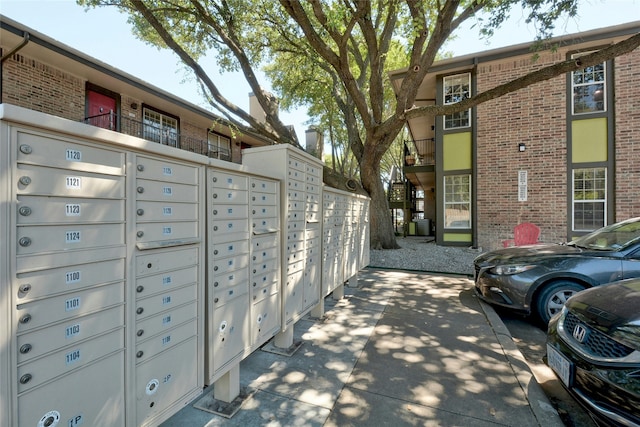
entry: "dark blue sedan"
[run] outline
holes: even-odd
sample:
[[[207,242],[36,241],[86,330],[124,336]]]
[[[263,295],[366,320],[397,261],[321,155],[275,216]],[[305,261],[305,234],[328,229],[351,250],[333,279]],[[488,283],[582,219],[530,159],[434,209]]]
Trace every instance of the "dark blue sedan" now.
[[[535,314],[545,326],[551,317],[562,310],[564,303],[574,294],[585,289],[602,284],[630,278],[640,277],[640,218],[634,218],[602,228],[568,243],[560,244],[541,244],[500,249],[482,254],[475,259],[475,291],[482,299],[494,305],[505,307],[527,314]]]

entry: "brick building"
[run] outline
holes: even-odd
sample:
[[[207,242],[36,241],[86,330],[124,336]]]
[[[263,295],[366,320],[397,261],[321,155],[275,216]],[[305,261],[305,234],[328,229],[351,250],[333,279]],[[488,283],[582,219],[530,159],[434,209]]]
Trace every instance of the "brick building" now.
[[[434,225],[437,244],[477,246],[487,249],[499,247],[503,240],[512,238],[514,225],[530,221],[541,227],[541,240],[547,242],[564,241],[613,222],[640,215],[640,204],[635,191],[640,184],[640,167],[637,162],[640,138],[640,48],[632,52],[604,63],[533,85],[458,114],[444,117],[424,117],[410,120],[407,124],[412,140],[405,143],[408,160],[404,168],[405,183],[394,183],[407,189],[399,194],[417,194],[417,200],[405,196],[400,205],[392,203],[392,207],[404,207],[414,220],[427,219]],[[640,21],[572,35],[551,40],[556,49],[533,52],[529,43],[435,62],[420,89],[415,105],[453,103],[467,96],[487,90],[537,69],[584,54],[640,32]],[[398,87],[406,70],[398,70],[391,75],[394,87]]]
[[[273,144],[259,135],[234,131],[226,120],[148,83],[89,56],[4,16],[0,16],[0,48],[2,57],[0,103],[6,103],[120,132],[227,161],[241,162],[241,148],[269,145]],[[256,109],[257,103],[251,102],[251,108]]]

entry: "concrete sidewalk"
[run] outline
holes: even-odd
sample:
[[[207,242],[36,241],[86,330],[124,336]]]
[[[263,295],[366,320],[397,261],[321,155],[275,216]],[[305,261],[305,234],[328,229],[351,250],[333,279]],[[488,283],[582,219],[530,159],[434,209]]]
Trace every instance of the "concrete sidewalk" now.
[[[518,426],[564,426],[542,391],[500,319],[491,308],[474,297],[472,280],[461,277],[375,269],[365,269],[359,273],[358,288],[345,288],[345,298],[338,301],[326,298],[326,315],[321,319],[304,318],[295,325],[294,337],[304,343],[291,358],[258,350],[240,364],[240,386],[251,396],[234,416],[228,419],[195,408],[190,404],[164,423],[162,427],[237,426]]]

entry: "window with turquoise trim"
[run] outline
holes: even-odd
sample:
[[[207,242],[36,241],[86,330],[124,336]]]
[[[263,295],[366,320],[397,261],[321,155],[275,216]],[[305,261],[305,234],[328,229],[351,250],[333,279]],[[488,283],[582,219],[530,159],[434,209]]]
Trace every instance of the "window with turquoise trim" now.
[[[467,229],[471,228],[471,175],[466,174],[464,175],[449,175],[444,177],[444,218],[445,228],[452,228]]]
[[[470,97],[471,91],[471,77],[470,73],[466,73],[449,76],[443,78],[443,101],[444,105],[454,104]],[[470,126],[470,109],[464,111],[444,116],[444,129],[450,129],[468,127]]]
[[[572,72],[572,96],[573,100],[572,105],[574,115],[602,112],[606,111],[606,64],[602,63]],[[573,55],[571,59],[576,58],[583,54]]]
[[[603,227],[606,223],[606,190],[607,186],[606,171],[606,167],[599,167],[595,168],[573,169],[573,231],[591,231]]]

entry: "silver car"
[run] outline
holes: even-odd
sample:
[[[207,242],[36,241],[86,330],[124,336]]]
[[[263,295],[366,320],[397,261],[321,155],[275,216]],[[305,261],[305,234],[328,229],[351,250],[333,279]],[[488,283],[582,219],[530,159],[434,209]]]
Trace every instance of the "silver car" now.
[[[475,290],[480,297],[489,303],[527,314],[535,314],[545,326],[551,317],[562,309],[565,302],[573,295],[581,290],[602,284],[629,278],[640,277],[640,218],[634,218],[602,228],[568,243],[558,244],[541,244],[500,249],[482,254],[474,260],[475,270]]]

